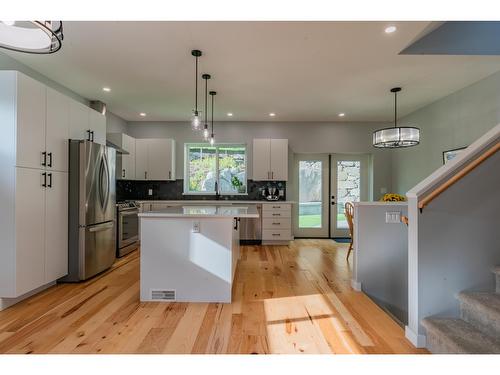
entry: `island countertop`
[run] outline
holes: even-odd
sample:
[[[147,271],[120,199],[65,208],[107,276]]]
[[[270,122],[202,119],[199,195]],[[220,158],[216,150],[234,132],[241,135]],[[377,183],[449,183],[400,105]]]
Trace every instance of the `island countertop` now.
[[[163,209],[154,211],[139,213],[138,216],[142,218],[184,218],[188,217],[205,218],[222,218],[226,217],[239,218],[259,218],[259,214],[255,205],[184,205],[180,206],[170,207]]]

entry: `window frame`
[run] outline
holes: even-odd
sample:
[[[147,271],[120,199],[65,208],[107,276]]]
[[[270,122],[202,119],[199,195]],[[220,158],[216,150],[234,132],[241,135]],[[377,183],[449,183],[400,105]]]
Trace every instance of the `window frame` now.
[[[229,196],[248,196],[248,151],[247,144],[241,143],[220,143],[213,145],[205,143],[184,143],[184,172],[183,195],[196,195],[200,196],[205,195],[216,195],[216,191],[210,192],[195,192],[189,190],[189,151],[190,147],[212,147],[216,148],[216,163],[215,168],[217,185],[220,186],[219,156],[219,147],[239,147],[244,148],[245,184],[245,193],[224,192],[220,192],[220,195]]]

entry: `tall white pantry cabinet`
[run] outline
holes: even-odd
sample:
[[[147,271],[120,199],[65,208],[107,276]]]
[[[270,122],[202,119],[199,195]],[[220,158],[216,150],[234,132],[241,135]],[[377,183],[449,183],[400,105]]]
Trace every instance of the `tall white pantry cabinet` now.
[[[68,260],[68,143],[73,123],[73,131],[77,125],[71,118],[71,108],[74,100],[17,71],[0,71],[0,121],[2,132],[2,140],[0,144],[0,195],[2,199],[2,208],[0,212],[0,237],[2,241],[0,248],[0,301],[5,298],[17,298],[53,282],[67,274]],[[86,115],[83,122],[78,127],[89,127],[90,115]],[[105,132],[105,128],[98,133]]]

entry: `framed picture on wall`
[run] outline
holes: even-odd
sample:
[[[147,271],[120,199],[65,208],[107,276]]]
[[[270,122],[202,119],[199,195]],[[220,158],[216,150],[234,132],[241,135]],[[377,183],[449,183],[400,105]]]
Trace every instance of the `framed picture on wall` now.
[[[443,164],[445,164],[456,157],[458,154],[467,148],[467,146],[459,148],[445,151],[443,151]]]

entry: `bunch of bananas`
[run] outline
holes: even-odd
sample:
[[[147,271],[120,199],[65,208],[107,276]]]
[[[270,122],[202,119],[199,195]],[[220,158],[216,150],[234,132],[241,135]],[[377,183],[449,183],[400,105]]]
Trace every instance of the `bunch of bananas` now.
[[[389,194],[385,194],[381,199],[381,201],[386,202],[395,202],[406,201],[406,197],[398,194],[392,193],[387,193]]]

